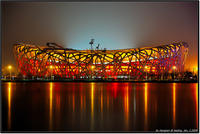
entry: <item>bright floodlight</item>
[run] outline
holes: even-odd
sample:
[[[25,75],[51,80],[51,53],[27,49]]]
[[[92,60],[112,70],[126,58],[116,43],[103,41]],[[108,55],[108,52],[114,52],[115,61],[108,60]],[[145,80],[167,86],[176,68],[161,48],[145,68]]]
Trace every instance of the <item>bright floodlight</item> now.
[[[173,66],[174,71],[176,68],[176,66]]]
[[[91,68],[94,69],[96,67],[92,65]]]
[[[54,66],[50,65],[50,69],[53,69],[53,67]]]
[[[9,70],[13,68],[12,67],[10,64],[8,67]]]

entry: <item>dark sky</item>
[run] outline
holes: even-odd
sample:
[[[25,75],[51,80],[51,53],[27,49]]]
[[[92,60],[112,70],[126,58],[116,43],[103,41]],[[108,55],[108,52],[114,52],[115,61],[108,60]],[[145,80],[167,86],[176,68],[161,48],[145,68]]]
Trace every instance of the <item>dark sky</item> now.
[[[80,49],[87,49],[91,46],[88,43],[91,38],[95,38],[95,43],[100,43],[102,48],[112,49],[131,48],[152,46],[156,46],[162,44],[167,44],[174,41],[186,41],[189,45],[189,56],[187,60],[187,66],[192,68],[197,65],[198,45],[198,26],[197,21],[198,17],[197,10],[198,2],[125,2],[127,3],[119,2],[76,2],[72,3],[62,2],[54,2],[50,3],[44,2],[4,2],[2,5],[2,67],[6,66],[9,64],[15,65],[14,54],[13,56],[12,45],[17,42],[22,42],[41,45],[45,45],[48,42],[55,42],[65,47]]]

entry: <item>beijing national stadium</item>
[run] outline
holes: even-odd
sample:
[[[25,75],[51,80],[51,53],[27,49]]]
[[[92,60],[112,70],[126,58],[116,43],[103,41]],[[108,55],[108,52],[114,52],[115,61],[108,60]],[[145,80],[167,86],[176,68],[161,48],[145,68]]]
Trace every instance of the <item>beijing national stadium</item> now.
[[[169,77],[167,74],[174,71],[179,72],[184,71],[184,65],[185,61],[188,51],[188,44],[185,42],[178,42],[165,45],[161,45],[156,47],[132,48],[128,49],[108,50],[104,49],[99,51],[99,46],[94,49],[92,47],[94,39],[90,41],[91,49],[85,50],[79,50],[61,47],[61,46],[54,43],[47,43],[47,46],[43,46],[26,44],[22,43],[14,44],[14,50],[17,62],[18,71],[25,76],[29,76],[28,75],[41,78],[51,77],[52,76],[56,78],[63,79],[120,79],[141,80],[148,79],[155,80],[166,79]]]

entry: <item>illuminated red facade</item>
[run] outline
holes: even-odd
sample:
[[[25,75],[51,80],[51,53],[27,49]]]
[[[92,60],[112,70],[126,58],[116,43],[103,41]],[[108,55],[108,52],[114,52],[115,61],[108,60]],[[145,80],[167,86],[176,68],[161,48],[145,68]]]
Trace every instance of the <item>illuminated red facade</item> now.
[[[179,42],[166,45],[156,47],[134,48],[129,49],[111,50],[76,50],[64,48],[55,47],[51,46],[44,47],[35,45],[21,44],[15,44],[14,49],[17,61],[19,72],[26,76],[47,77],[54,76],[59,78],[80,79],[84,79],[97,78],[101,79],[112,78],[116,79],[119,78],[126,78],[138,80],[147,78],[150,79],[159,79],[162,77],[168,77],[164,74],[169,73],[174,71],[179,72],[183,71],[184,67],[184,62],[187,55],[188,49],[187,43],[183,42]]]

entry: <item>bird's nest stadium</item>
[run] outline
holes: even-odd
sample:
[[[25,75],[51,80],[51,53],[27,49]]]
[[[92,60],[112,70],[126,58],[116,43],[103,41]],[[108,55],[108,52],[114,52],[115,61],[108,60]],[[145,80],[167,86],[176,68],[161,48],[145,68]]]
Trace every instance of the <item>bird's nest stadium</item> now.
[[[156,47],[135,48],[114,50],[96,50],[92,49],[88,50],[76,50],[67,48],[63,48],[58,45],[54,43],[47,43],[47,46],[43,46],[24,44],[14,44],[14,51],[16,58],[18,67],[18,71],[22,74],[26,76],[30,75],[31,76],[39,77],[43,78],[52,76],[52,74],[55,78],[66,79],[123,79],[121,78],[128,79],[138,80],[145,79],[160,79],[168,76],[164,74],[167,74],[174,71],[179,72],[183,71],[185,59],[187,55],[188,51],[188,44],[185,42],[178,42],[165,45],[163,45]]]

